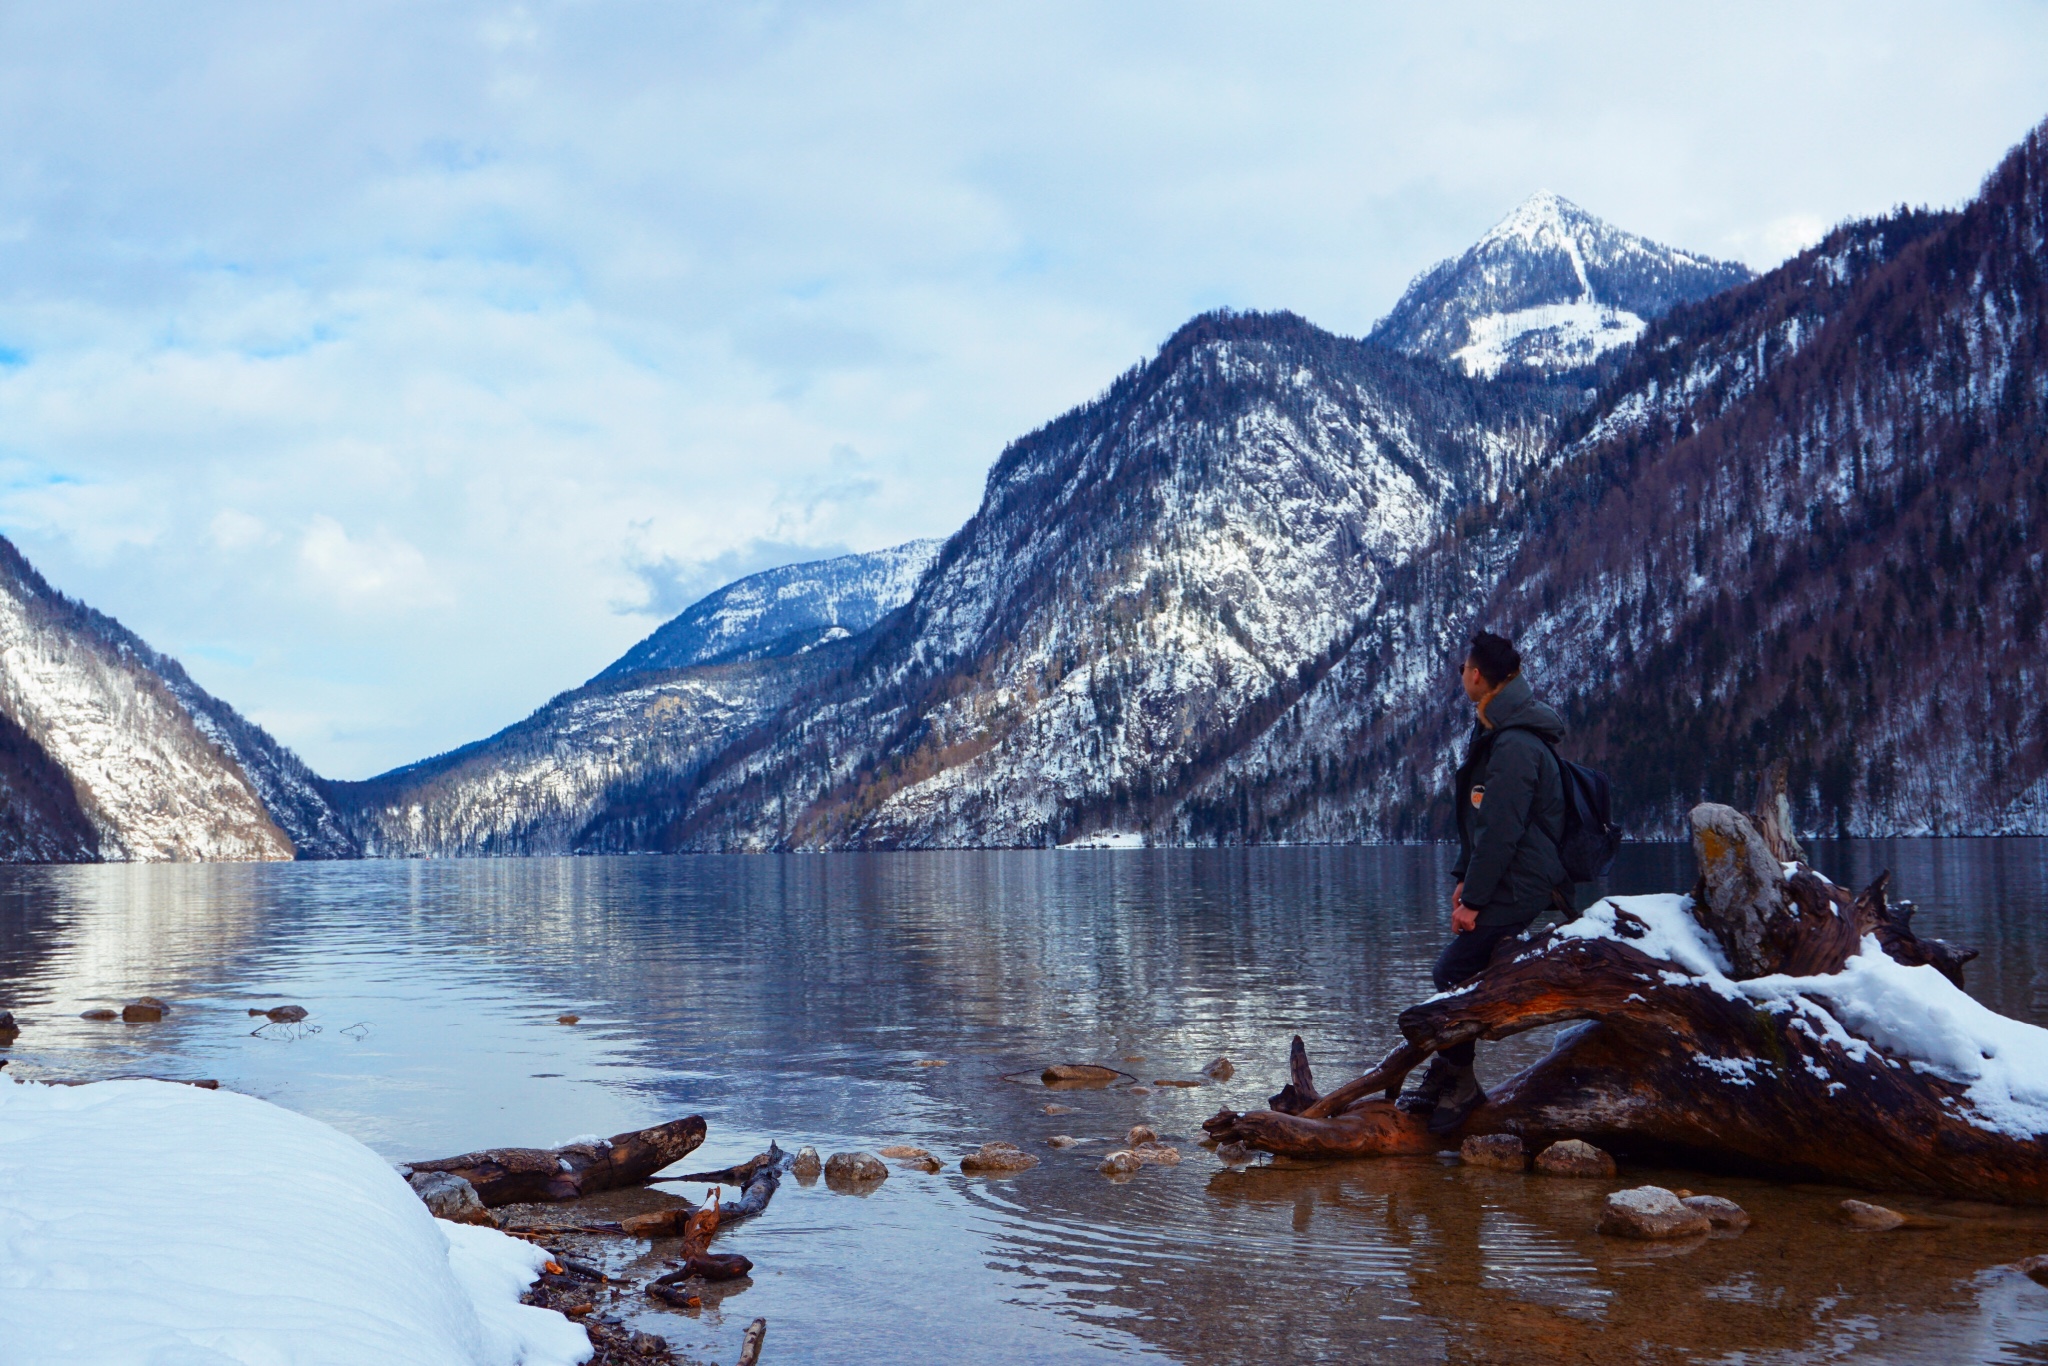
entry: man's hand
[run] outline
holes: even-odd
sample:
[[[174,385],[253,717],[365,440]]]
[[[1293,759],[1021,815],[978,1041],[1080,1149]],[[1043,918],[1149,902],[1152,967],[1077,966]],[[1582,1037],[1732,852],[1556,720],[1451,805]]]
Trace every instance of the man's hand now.
[[[1454,891],[1451,923],[1454,933],[1467,933],[1477,928],[1477,912],[1463,903],[1462,894],[1464,884],[1460,880]]]

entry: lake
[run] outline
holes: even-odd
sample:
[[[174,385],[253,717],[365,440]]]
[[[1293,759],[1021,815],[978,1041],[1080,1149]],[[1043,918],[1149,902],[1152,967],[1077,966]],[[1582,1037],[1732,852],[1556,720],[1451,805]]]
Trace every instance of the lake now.
[[[910,1142],[950,1159],[999,1138],[1042,1156],[1040,1166],[1005,1180],[899,1170],[867,1197],[786,1182],[766,1215],[718,1240],[757,1263],[751,1285],[694,1315],[648,1309],[641,1322],[699,1360],[731,1361],[749,1319],[769,1319],[768,1363],[1174,1361],[2048,1362],[2048,1294],[2007,1265],[2048,1248],[2048,1216],[1900,1197],[1888,1203],[1939,1218],[1942,1228],[1889,1234],[1852,1233],[1833,1217],[1844,1190],[1631,1168],[1624,1177],[1730,1195],[1757,1218],[1751,1231],[1682,1252],[1603,1239],[1591,1230],[1606,1183],[1546,1180],[1415,1158],[1231,1171],[1198,1145],[1200,1122],[1221,1107],[1254,1109],[1281,1083],[1289,1037],[1301,1033],[1326,1089],[1392,1045],[1397,1011],[1428,994],[1428,966],[1444,939],[1451,850],[1427,846],[1213,851],[1104,851],[12,868],[0,871],[0,1003],[23,1019],[9,1075],[206,1077],[328,1121],[393,1160],[607,1134],[701,1112],[711,1137],[686,1166],[716,1168],[778,1142],[827,1152]],[[1997,1011],[2048,1025],[2048,840],[1823,842],[1815,866],[1859,886],[1882,867],[1920,908],[1915,929],[1982,949],[1969,989]],[[1222,1086],[1048,1093],[1031,1079],[1051,1061],[1104,1062],[1144,1081],[1193,1078],[1218,1055],[1237,1067]],[[1107,1141],[1145,1121],[1187,1159],[1114,1184],[1095,1170],[1108,1141],[1053,1151],[1053,1133]],[[1627,846],[1610,890],[1682,890],[1694,874],[1684,847]],[[78,1013],[146,993],[174,1005],[158,1025],[86,1022]],[[1543,1038],[1482,1046],[1482,1075],[1496,1078],[1541,1053]],[[304,1027],[258,1029],[247,1008],[288,1002],[312,1012]]]

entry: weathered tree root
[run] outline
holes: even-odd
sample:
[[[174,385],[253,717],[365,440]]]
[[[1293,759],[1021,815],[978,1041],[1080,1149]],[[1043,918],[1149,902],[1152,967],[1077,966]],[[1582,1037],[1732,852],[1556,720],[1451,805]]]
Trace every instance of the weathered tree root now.
[[[1776,845],[1731,809],[1696,809],[1694,823],[1703,872],[1689,909],[1738,966],[1732,977],[1701,975],[1628,943],[1652,937],[1649,926],[1623,908],[1614,912],[1612,936],[1551,931],[1500,955],[1474,983],[1403,1011],[1398,1023],[1406,1042],[1370,1072],[1327,1096],[1318,1096],[1301,1042],[1295,1040],[1289,1082],[1266,1112],[1219,1114],[1205,1126],[1214,1138],[1281,1155],[1311,1158],[1432,1152],[1444,1144],[1428,1135],[1424,1120],[1390,1104],[1406,1073],[1431,1053],[1468,1039],[1497,1040],[1532,1028],[1574,1020],[1590,1022],[1561,1036],[1549,1055],[1502,1085],[1467,1121],[1462,1134],[1512,1132],[1536,1147],[1564,1138],[1580,1138],[1625,1156],[2018,1204],[2048,1204],[2048,1138],[2002,1132],[1974,1111],[1965,1086],[1903,1061],[1849,1032],[1827,1012],[1828,984],[1870,935],[1896,963],[1932,966],[1958,984],[1971,953],[1917,938],[1887,903],[1885,876],[1854,899],[1801,866],[1787,878],[1775,861]],[[1797,985],[1746,994],[1735,982],[1773,974],[1802,979]]]
[[[522,1202],[570,1200],[605,1190],[638,1183],[695,1150],[705,1140],[706,1122],[701,1116],[692,1116],[647,1129],[623,1134],[592,1144],[573,1144],[554,1149],[502,1148],[407,1164],[415,1171],[446,1171],[468,1180],[486,1207]]]

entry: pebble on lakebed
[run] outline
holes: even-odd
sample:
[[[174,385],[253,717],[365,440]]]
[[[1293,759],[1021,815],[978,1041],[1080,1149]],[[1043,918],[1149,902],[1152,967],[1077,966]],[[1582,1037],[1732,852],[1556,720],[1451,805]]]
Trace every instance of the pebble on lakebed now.
[[[1068,1064],[1056,1064],[1046,1068],[1041,1074],[1041,1081],[1044,1085],[1064,1087],[1104,1087],[1116,1081],[1122,1074],[1112,1069],[1096,1065]]]
[[[1712,1222],[1708,1214],[1689,1206],[1668,1188],[1644,1186],[1613,1192],[1607,1196],[1598,1229],[1601,1234],[1644,1240],[1663,1240],[1701,1235],[1710,1231]]]
[[[997,1141],[984,1144],[977,1152],[964,1156],[960,1162],[962,1172],[1007,1172],[1025,1170],[1038,1164],[1039,1158],[1025,1153],[1015,1145],[1007,1142]]]
[[[1572,1139],[1550,1144],[1535,1158],[1535,1171],[1550,1176],[1587,1179],[1612,1179],[1618,1175],[1618,1169],[1613,1158],[1602,1150],[1581,1140]],[[1663,1189],[1653,1187],[1642,1189]]]
[[[1854,1227],[1874,1231],[1887,1231],[1903,1227],[1908,1221],[1904,1215],[1885,1207],[1853,1199],[1844,1199],[1839,1207],[1847,1221]]]

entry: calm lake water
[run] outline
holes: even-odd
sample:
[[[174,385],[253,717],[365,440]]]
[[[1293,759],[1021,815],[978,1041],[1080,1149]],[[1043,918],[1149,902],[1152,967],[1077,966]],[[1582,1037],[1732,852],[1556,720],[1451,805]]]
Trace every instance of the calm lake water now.
[[[2008,1269],[2016,1258],[2048,1250],[2048,1216],[1907,1199],[1890,1203],[1940,1217],[1944,1227],[1912,1233],[1852,1234],[1832,1218],[1845,1191],[1633,1168],[1624,1177],[1732,1195],[1757,1217],[1749,1233],[1672,1255],[1591,1232],[1604,1184],[1546,1180],[1411,1159],[1230,1171],[1194,1141],[1219,1106],[1251,1109],[1279,1086],[1289,1036],[1302,1033],[1327,1087],[1391,1045],[1398,1009],[1421,998],[1444,928],[1449,850],[1413,847],[1239,851],[1125,851],[10,869],[0,872],[0,998],[26,1025],[9,1055],[12,1076],[204,1076],[328,1121],[393,1160],[610,1133],[697,1112],[711,1125],[693,1170],[745,1159],[772,1139],[825,1151],[915,1143],[948,1158],[1000,1138],[1043,1156],[1041,1166],[1006,1180],[899,1171],[866,1198],[787,1182],[766,1215],[719,1240],[757,1263],[751,1285],[695,1316],[648,1310],[643,1323],[700,1360],[731,1361],[746,1322],[766,1315],[771,1363],[1176,1361],[2048,1362],[2048,1291]],[[2048,1025],[2048,840],[1847,842],[1820,846],[1816,866],[1858,886],[1880,867],[1921,907],[1916,929],[1983,949],[1969,985],[1993,1009]],[[1057,1061],[1103,1061],[1143,1080],[1190,1078],[1218,1054],[1237,1064],[1233,1082],[1201,1088],[1058,1093],[1003,1079]],[[1106,1141],[1142,1120],[1181,1147],[1188,1160],[1115,1185],[1094,1170],[1107,1141],[1060,1152],[1043,1145],[1056,1132]],[[1684,848],[1629,846],[1612,890],[1682,890],[1694,875]],[[148,993],[175,1005],[155,1026],[87,1023],[78,1012]],[[314,1028],[253,1032],[248,1006],[305,1004]],[[1482,1049],[1482,1071],[1499,1077],[1545,1047],[1531,1037]]]

